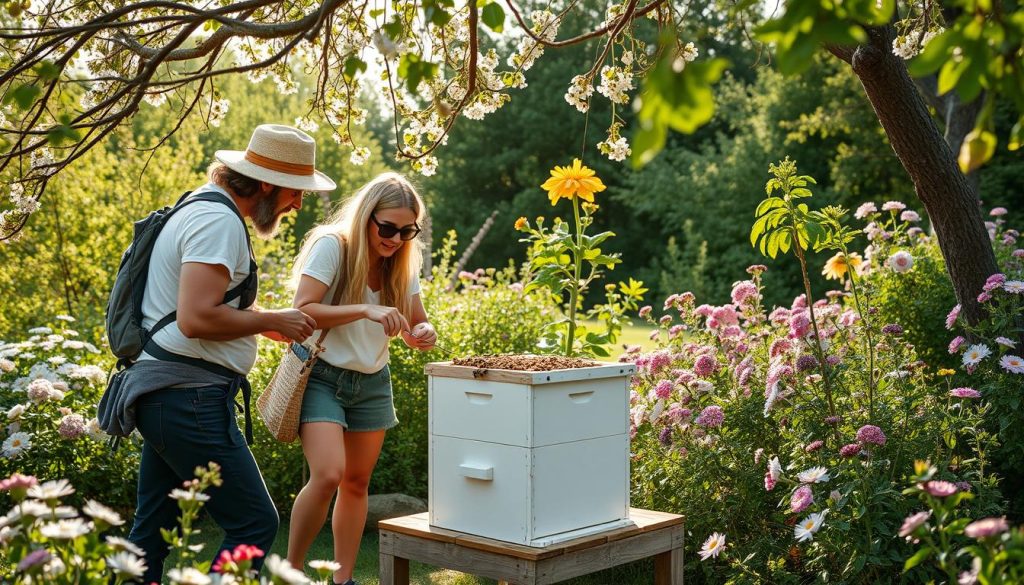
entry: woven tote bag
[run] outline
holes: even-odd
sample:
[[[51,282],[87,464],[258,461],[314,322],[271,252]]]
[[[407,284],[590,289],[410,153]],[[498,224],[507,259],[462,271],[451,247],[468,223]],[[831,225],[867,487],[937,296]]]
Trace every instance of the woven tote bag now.
[[[286,352],[267,386],[257,400],[257,409],[274,439],[287,443],[293,442],[298,436],[301,407],[306,386],[313,366],[318,356],[323,350],[322,344],[330,328],[324,328],[321,333],[314,347],[310,349],[308,358],[304,360],[298,356],[289,348]],[[339,282],[330,305],[337,305],[340,299],[341,287]],[[344,258],[344,243],[339,236],[342,252],[341,258]]]

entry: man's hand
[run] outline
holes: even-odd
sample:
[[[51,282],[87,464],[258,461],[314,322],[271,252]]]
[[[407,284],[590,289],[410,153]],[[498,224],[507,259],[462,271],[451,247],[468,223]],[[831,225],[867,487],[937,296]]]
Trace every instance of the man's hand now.
[[[276,331],[268,330],[270,331],[264,331],[259,334],[273,341],[278,342],[289,343],[291,340]]]
[[[313,332],[317,327],[316,321],[305,313],[297,309],[279,309],[265,312],[272,325],[271,329],[263,334],[276,341],[294,341],[300,343],[304,342]],[[275,334],[280,338],[275,338]]]

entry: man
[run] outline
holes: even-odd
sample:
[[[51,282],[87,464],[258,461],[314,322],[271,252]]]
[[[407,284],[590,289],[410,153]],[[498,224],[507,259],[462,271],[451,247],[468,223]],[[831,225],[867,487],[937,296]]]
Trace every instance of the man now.
[[[160,529],[174,527],[180,509],[168,493],[193,477],[195,467],[214,461],[220,465],[223,484],[209,491],[208,512],[226,532],[221,551],[243,544],[253,545],[268,553],[276,535],[279,517],[255,462],[235,420],[235,396],[241,388],[245,401],[246,439],[251,440],[247,374],[255,362],[257,351],[256,333],[280,340],[304,341],[316,328],[315,320],[297,309],[263,310],[254,307],[258,277],[243,217],[249,219],[260,238],[274,237],[282,215],[300,208],[304,191],[333,191],[336,183],[315,169],[315,143],[307,134],[288,126],[262,125],[256,128],[246,151],[218,151],[208,171],[209,182],[188,196],[204,198],[185,206],[168,220],[153,247],[142,305],[144,327],[153,334],[139,360],[128,369],[124,384],[134,401],[134,420],[144,439],[135,520],[129,539],[146,552],[147,570],[141,582],[160,582],[168,548]]]

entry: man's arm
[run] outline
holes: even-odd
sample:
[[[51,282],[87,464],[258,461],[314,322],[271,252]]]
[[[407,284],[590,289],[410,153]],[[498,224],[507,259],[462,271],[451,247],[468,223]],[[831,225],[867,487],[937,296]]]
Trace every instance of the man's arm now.
[[[264,331],[274,331],[291,340],[302,342],[311,335],[316,326],[313,318],[296,309],[270,310],[242,310],[223,304],[224,295],[230,282],[229,272],[224,265],[187,262],[182,265],[178,294],[177,321],[179,329],[185,337],[217,341],[226,341],[254,335]]]

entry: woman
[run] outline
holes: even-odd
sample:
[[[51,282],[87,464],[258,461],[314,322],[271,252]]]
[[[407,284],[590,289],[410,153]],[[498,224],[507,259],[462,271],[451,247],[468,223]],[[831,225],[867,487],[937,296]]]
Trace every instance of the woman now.
[[[288,559],[293,566],[302,568],[308,550],[323,524],[333,495],[338,494],[332,517],[335,559],[342,567],[334,573],[334,583],[355,585],[351,578],[367,513],[367,488],[387,430],[397,424],[387,363],[389,338],[400,335],[408,346],[425,351],[432,348],[437,337],[420,300],[418,276],[422,260],[422,245],[416,238],[424,211],[423,202],[411,184],[399,174],[384,173],[365,185],[327,222],[311,230],[295,263],[296,294],[293,306],[313,317],[321,328],[331,327],[309,379],[301,410],[300,439],[311,474],[308,482],[296,497],[291,514]],[[336,286],[343,287],[337,306],[330,305]],[[308,356],[307,347],[292,345],[301,358]],[[321,333],[315,331],[310,340],[317,340]]]

